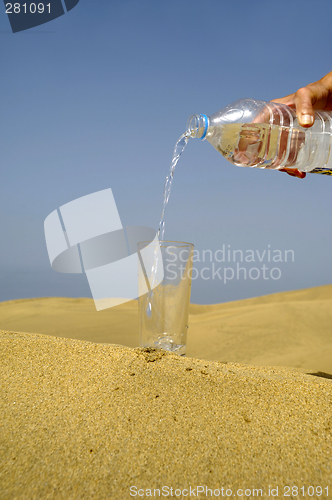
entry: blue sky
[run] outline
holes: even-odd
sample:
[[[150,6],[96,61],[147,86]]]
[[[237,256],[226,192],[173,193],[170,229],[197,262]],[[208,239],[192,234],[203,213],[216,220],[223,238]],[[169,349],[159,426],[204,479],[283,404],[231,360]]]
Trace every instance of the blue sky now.
[[[12,34],[4,9],[0,13],[1,108],[0,257],[0,301],[45,296],[91,296],[85,276],[58,274],[51,269],[45,245],[43,223],[48,214],[63,204],[87,194],[111,187],[124,225],[144,225],[157,228],[162,207],[162,190],[176,140],[185,130],[187,118],[194,113],[210,114],[243,96],[269,100],[286,95],[332,71],[329,37],[331,32],[332,5],[330,1],[274,1],[160,0],[81,1],[73,10],[52,22],[24,32]],[[228,244],[233,249],[264,251],[268,248],[294,251],[294,262],[281,263],[281,279],[235,279],[225,284],[219,279],[193,280],[192,303],[213,303],[331,283],[332,271],[329,257],[332,241],[331,230],[332,178],[309,174],[305,180],[294,179],[283,173],[233,167],[206,142],[190,140],[176,170],[166,218],[165,239],[191,241],[197,250],[209,249],[213,252]]]

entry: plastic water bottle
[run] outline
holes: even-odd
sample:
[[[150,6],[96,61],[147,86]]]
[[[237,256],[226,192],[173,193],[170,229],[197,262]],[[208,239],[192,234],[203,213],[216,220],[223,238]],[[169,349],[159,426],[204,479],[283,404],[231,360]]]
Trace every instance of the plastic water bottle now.
[[[209,117],[203,114],[191,116],[188,121],[187,135],[203,140],[208,140],[214,148],[222,154],[227,160],[236,165],[269,169],[292,168],[307,172],[332,175],[332,112],[316,111],[314,125],[307,129],[300,126],[295,111],[287,105],[250,99],[241,99],[231,104]]]

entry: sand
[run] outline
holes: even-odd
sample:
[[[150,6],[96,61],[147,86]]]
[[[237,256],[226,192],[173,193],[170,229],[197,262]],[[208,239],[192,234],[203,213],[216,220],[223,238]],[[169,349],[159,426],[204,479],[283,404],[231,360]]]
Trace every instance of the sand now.
[[[1,375],[0,380],[0,500],[84,499],[119,500],[134,498],[298,498],[330,498],[332,494],[332,285],[221,304],[190,306],[188,349],[186,358],[161,351],[138,349],[138,313],[136,300],[104,311],[96,312],[92,299],[47,298],[10,301],[0,304]]]
[[[236,492],[240,487],[244,498],[272,498],[268,488],[283,499],[286,486],[303,487],[307,499],[308,486],[328,488],[331,496],[332,420],[332,380],[326,375],[300,369],[261,367],[185,358],[161,351],[135,349],[34,334],[16,333],[1,331],[1,384],[0,481],[1,499],[127,499],[141,488],[139,499],[153,496],[153,488],[162,489],[177,498],[188,498],[192,487],[191,498],[212,498],[204,493],[198,494],[197,485],[228,494],[235,498],[243,498]],[[314,494],[309,498],[328,498],[324,489],[322,495]],[[292,492],[287,498],[304,498]],[[253,493],[253,489],[262,489],[262,495]]]
[[[256,298],[214,305],[190,305],[187,355],[194,358],[212,360],[222,360],[259,366],[290,366],[332,373],[332,285],[296,291],[279,293]],[[117,307],[97,312],[92,299],[85,298],[75,299],[54,297],[11,301],[0,303],[0,329],[36,333],[95,342],[118,344],[130,347],[138,347],[138,308],[137,301],[132,301]]]

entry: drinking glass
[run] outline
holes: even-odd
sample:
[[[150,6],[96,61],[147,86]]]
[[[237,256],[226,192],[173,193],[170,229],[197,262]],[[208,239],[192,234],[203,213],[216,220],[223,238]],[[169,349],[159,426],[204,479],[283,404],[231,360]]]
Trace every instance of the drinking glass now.
[[[138,244],[139,268],[139,324],[140,346],[147,347],[161,348],[185,356],[187,336],[189,308],[192,276],[193,244],[175,241],[163,241],[155,240],[151,242],[142,242]]]

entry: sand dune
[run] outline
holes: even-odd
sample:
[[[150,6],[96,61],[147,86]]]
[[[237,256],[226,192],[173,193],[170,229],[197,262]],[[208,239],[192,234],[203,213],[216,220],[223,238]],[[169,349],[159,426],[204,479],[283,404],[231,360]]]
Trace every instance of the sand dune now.
[[[188,356],[182,357],[165,352],[120,346],[138,346],[138,314],[136,301],[96,313],[92,299],[49,298],[13,301],[0,303],[0,328],[8,331],[0,331],[1,394],[0,403],[0,500],[55,498],[70,500],[85,498],[123,500],[140,491],[140,499],[153,496],[154,489],[174,494],[181,499],[187,498],[191,487],[195,498],[209,498],[198,486],[242,499],[244,490],[252,492],[246,498],[271,498],[271,488],[281,498],[290,491],[287,486],[298,486],[306,494],[290,498],[328,498],[331,493],[332,422],[331,415],[332,393],[332,286],[277,294],[235,302],[205,306],[190,305]],[[26,330],[33,333],[15,333],[7,330]]]
[[[52,297],[48,298],[27,299],[4,302],[0,303],[0,329],[33,333],[37,333],[75,339],[86,340],[94,342],[119,344],[131,347],[138,347],[138,308],[137,301],[131,301],[119,306],[97,312],[93,300],[88,298],[80,298],[76,299]]]
[[[205,488],[212,489],[220,497],[231,496],[235,498],[271,498],[269,488],[279,492],[277,498],[304,498],[287,489],[289,485],[304,489],[305,498],[329,498],[331,485],[332,429],[331,409],[332,397],[332,380],[298,370],[256,367],[237,364],[204,361],[151,350],[133,349],[41,335],[0,332],[1,385],[2,389],[0,429],[0,487],[2,500],[23,499],[71,499],[122,500],[132,498],[130,488],[144,498],[153,496],[153,489],[174,488],[172,497],[187,499],[190,486],[194,492],[190,498],[212,498]]]
[[[281,293],[250,299],[214,305],[190,305],[190,311],[187,356],[201,359],[227,361],[250,364],[258,366],[285,366],[300,367],[332,373],[332,285]],[[118,344],[130,347],[138,347],[138,318],[137,301],[132,301],[113,308],[97,312],[92,299],[48,298],[19,300],[0,303],[0,328],[6,330],[30,332],[75,339],[87,340],[93,342]]]
[[[279,366],[307,367],[332,373],[332,285],[309,289],[275,294],[251,299],[211,306],[192,306],[190,320],[188,348],[188,355],[204,359],[217,360],[223,360],[260,366],[268,365]]]

